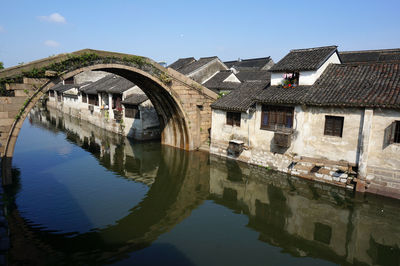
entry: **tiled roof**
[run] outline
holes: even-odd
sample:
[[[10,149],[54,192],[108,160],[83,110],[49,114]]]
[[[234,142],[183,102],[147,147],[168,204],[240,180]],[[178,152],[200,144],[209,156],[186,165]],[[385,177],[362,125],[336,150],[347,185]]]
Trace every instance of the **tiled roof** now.
[[[321,106],[365,107],[396,108],[400,108],[400,63],[371,63],[369,64],[350,65],[344,64],[330,64],[313,86],[300,86],[292,88],[286,88],[274,86],[265,89],[254,99],[258,102],[276,104],[301,104]]]
[[[183,74],[186,75],[190,74],[191,73],[205,65],[214,60],[218,58],[219,57],[213,56],[215,57],[205,57],[186,65],[183,67],[177,70],[178,71]]]
[[[327,47],[322,47],[303,49],[299,49],[293,50],[277,63],[268,70],[273,72],[296,71],[300,71],[315,70],[319,68],[331,55],[337,51],[337,46],[325,46]]]
[[[328,67],[312,87],[303,101],[307,104],[323,105],[371,107],[396,108],[400,108],[400,63],[374,63],[372,64],[348,65],[333,64]]]
[[[342,63],[362,63],[383,62],[387,62],[400,61],[400,49],[382,49],[380,50],[375,50],[355,51],[351,51],[339,52],[340,60],[341,58]]]
[[[228,70],[224,70],[219,72],[206,82],[202,85],[214,91],[225,90],[232,90],[236,89],[240,86],[241,82],[224,82],[224,80],[233,74],[232,71]]]
[[[187,58],[181,58],[176,61],[168,66],[169,67],[175,70],[179,71],[179,69],[183,68],[183,67],[196,61],[194,57],[191,57]]]
[[[243,82],[237,89],[222,97],[212,104],[211,107],[214,109],[218,109],[230,111],[236,111],[245,112],[255,103],[254,99],[256,95],[260,93],[264,87],[266,87],[269,83],[265,81],[252,81],[248,82]]]
[[[138,105],[142,103],[147,100],[148,100],[148,96],[147,98],[146,94],[135,94],[131,95],[122,101],[122,104],[134,105]]]
[[[116,75],[110,74],[91,84],[80,89],[87,94],[96,94],[99,92],[117,93],[121,93],[133,87],[134,85],[133,83],[126,79]]]
[[[224,63],[228,68],[232,68],[233,67],[238,70],[249,70],[254,69],[258,70],[262,68],[266,65],[271,61],[271,58],[269,57],[263,57],[263,58],[243,59],[242,60],[230,61],[224,62]]]
[[[309,90],[311,86],[299,86],[288,88],[284,88],[281,86],[269,86],[262,90],[255,98],[256,102],[275,104],[301,104],[304,97]]]
[[[263,80],[270,81],[271,75],[272,74],[268,71],[264,70],[248,71],[250,70],[241,70],[241,71],[235,74],[240,81],[246,81]]]
[[[75,88],[79,88],[79,85],[77,84],[65,84],[65,85],[61,83],[58,84],[51,88],[51,90],[52,90],[63,93],[64,92],[70,89]]]

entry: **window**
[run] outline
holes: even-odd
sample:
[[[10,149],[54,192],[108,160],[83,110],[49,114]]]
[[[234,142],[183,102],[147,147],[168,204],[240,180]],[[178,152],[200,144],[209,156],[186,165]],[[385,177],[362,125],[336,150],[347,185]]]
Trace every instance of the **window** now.
[[[113,94],[112,97],[112,109],[121,109],[122,107],[121,108],[121,103],[122,95],[120,94]]]
[[[74,84],[74,78],[72,77],[69,78],[64,80],[64,84]]]
[[[396,143],[400,143],[400,121],[396,121],[395,124],[396,125],[395,128],[394,138],[393,142]]]
[[[54,97],[55,95],[54,90],[49,90],[49,95],[50,97]]]
[[[394,121],[385,129],[384,138],[384,143],[387,145],[385,146],[395,143],[400,143],[400,121]]]
[[[227,125],[236,126],[240,127],[241,115],[241,113],[237,112],[227,112],[226,115],[226,123]]]
[[[82,102],[85,103],[87,103],[87,97],[86,93],[82,92],[81,94],[82,98]]]
[[[326,135],[342,137],[343,125],[344,121],[344,117],[334,116],[325,116],[325,122],[324,135]]]
[[[88,96],[89,104],[96,105],[97,107],[98,103],[98,95],[94,95],[90,94]]]
[[[62,100],[62,98],[60,94],[57,94],[57,98],[58,102],[61,102]]]
[[[130,118],[140,119],[140,111],[137,105],[126,105],[125,108],[125,117]]]
[[[299,76],[300,76],[299,72],[293,72],[289,73],[285,73],[283,76],[283,87],[289,87],[298,86],[299,84]]]
[[[279,106],[270,106],[262,105],[261,125],[261,129],[273,130],[276,131],[280,130],[285,131],[293,128],[293,119],[294,109],[293,107]]]

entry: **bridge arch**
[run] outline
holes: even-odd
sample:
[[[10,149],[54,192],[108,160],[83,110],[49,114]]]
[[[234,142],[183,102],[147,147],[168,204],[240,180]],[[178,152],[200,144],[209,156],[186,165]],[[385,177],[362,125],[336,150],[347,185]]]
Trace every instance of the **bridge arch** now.
[[[0,151],[2,159],[3,171],[11,168],[11,160],[18,135],[26,116],[43,95],[52,87],[63,80],[67,79],[85,71],[93,71],[100,70],[119,75],[129,80],[140,87],[152,102],[159,116],[162,130],[161,139],[162,144],[188,150],[194,150],[200,147],[208,138],[208,130],[211,126],[211,103],[217,99],[217,94],[170,68],[165,68],[148,58],[124,54],[86,49],[69,54],[64,54],[36,61],[20,66],[0,70],[0,85],[6,85],[6,91],[20,92],[13,95],[0,97],[0,107],[4,112],[0,117],[0,124],[4,126],[0,128]],[[27,94],[21,96],[21,89]]]

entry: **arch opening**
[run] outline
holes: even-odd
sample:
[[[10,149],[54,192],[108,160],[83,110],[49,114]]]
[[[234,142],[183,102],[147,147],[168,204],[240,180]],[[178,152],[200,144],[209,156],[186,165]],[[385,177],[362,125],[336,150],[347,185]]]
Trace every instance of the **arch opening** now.
[[[17,117],[12,125],[6,142],[4,143],[5,147],[2,156],[2,176],[3,186],[11,182],[12,157],[19,132],[25,119],[30,111],[49,90],[57,84],[76,75],[85,71],[103,71],[120,76],[130,81],[139,87],[146,95],[152,103],[159,117],[162,144],[186,150],[192,150],[198,148],[193,140],[193,129],[191,129],[189,119],[182,105],[182,101],[179,94],[175,93],[171,87],[165,84],[147,72],[131,66],[115,64],[97,64],[80,68],[64,74],[60,77],[50,78],[49,81],[37,89],[26,101],[23,107],[20,111],[20,117]]]

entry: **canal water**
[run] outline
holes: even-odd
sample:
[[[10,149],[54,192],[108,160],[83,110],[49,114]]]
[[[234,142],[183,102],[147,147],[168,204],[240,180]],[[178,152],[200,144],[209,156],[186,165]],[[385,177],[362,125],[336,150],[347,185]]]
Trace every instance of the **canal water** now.
[[[400,201],[371,195],[355,195],[350,191],[319,183],[314,183],[259,167],[248,165],[199,152],[188,152],[151,142],[139,143],[106,132],[77,119],[59,113],[36,108],[25,122],[19,136],[13,160],[13,184],[7,187],[5,197],[11,234],[11,246],[8,257],[10,264],[25,265],[297,265],[400,265]]]

